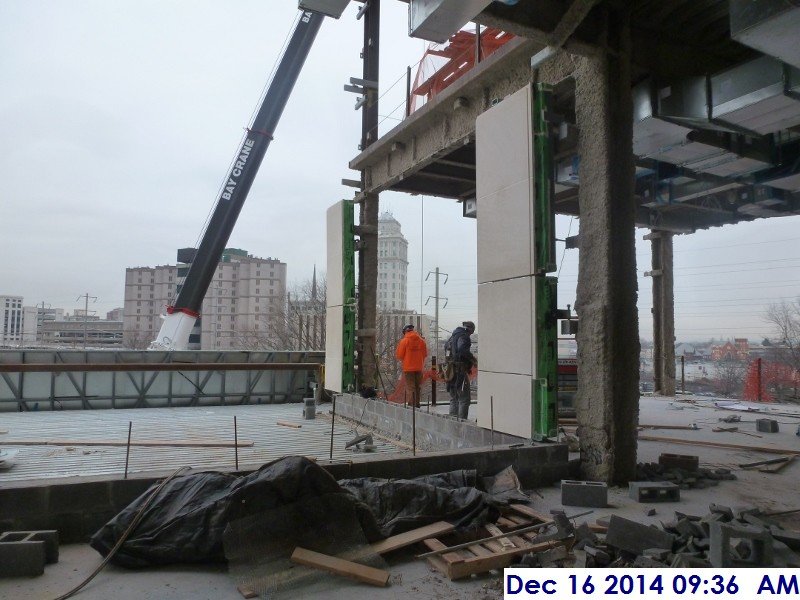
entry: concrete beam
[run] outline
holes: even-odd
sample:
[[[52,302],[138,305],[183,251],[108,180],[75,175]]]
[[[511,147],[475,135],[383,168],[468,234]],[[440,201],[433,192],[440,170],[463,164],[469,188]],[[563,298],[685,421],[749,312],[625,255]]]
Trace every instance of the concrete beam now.
[[[473,141],[476,118],[494,103],[519,89],[531,80],[530,56],[542,48],[541,44],[523,39],[517,39],[510,42],[406,119],[353,159],[349,165],[351,169],[366,171],[366,192],[378,192],[390,189],[405,189],[402,182],[424,168]],[[573,69],[573,61],[565,51],[539,71],[539,80],[556,83],[568,77]],[[441,194],[452,198],[446,187]],[[455,102],[462,97],[467,101]]]

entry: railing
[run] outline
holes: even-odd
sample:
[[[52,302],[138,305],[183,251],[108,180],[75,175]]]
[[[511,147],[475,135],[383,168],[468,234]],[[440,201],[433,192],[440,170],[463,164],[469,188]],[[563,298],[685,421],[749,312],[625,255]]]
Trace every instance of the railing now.
[[[127,351],[0,351],[0,411],[173,407],[298,402],[312,394],[312,387],[322,387],[324,352],[149,352]]]

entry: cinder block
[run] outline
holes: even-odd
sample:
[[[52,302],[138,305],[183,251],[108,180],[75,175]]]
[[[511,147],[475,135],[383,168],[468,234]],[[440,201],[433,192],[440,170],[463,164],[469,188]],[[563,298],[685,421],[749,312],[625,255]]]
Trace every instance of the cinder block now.
[[[767,433],[777,433],[779,430],[779,425],[777,420],[771,419],[757,419],[756,421],[757,431]]]
[[[708,559],[714,568],[741,567],[768,567],[773,565],[773,550],[771,533],[761,528],[749,525],[736,525],[718,522],[711,522],[710,527],[710,547],[708,553]],[[747,549],[746,556],[742,555],[738,549],[743,544]],[[735,540],[736,547],[731,543]]]
[[[45,541],[6,541],[0,543],[0,577],[10,577],[37,576],[43,574],[45,561]]]
[[[699,457],[694,455],[685,455],[666,453],[662,453],[659,457],[659,465],[660,465],[667,469],[673,469],[675,468],[690,471],[696,471],[699,467]]]
[[[59,555],[59,540],[58,531],[54,530],[43,530],[39,531],[10,531],[0,534],[0,544],[12,542],[33,541],[40,541],[44,543],[45,551],[45,563],[50,564],[57,563]]]
[[[641,556],[645,550],[660,548],[671,550],[675,539],[673,535],[658,528],[645,525],[612,514],[610,518],[608,530],[606,534],[606,543],[610,546]]]
[[[675,502],[680,501],[680,489],[678,485],[670,482],[629,482],[629,497],[639,502]]]
[[[606,482],[579,481],[570,480],[562,480],[561,485],[561,503],[565,506],[575,506],[582,507],[603,508],[607,506],[608,501],[608,489]]]

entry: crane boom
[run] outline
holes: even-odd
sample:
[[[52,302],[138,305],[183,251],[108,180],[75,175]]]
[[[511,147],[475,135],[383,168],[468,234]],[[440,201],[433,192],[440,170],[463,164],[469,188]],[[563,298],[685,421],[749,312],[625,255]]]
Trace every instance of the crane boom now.
[[[202,303],[216,269],[264,156],[273,138],[273,134],[324,18],[323,13],[303,11],[257,113],[247,132],[222,188],[213,213],[174,305],[168,306],[157,339],[151,343],[151,349],[164,350],[183,350],[187,348],[191,331],[200,313]]]

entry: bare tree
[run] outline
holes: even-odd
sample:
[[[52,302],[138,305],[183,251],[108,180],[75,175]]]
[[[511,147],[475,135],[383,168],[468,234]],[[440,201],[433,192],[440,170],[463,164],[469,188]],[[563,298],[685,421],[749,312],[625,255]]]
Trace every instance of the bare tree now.
[[[775,327],[778,340],[770,349],[770,354],[776,360],[791,367],[795,372],[800,372],[800,298],[792,302],[783,302],[770,305],[764,319]]]
[[[237,332],[236,347],[245,350],[275,350],[286,351],[291,350],[324,351],[325,347],[326,282],[325,275],[297,283],[287,295],[286,300],[280,308],[257,316],[253,327]]]
[[[743,386],[747,368],[747,362],[731,357],[726,357],[716,362],[714,383],[717,393],[724,396],[729,397],[733,396],[741,392]]]
[[[123,346],[125,349],[136,350],[142,350],[147,349],[155,338],[155,334],[151,332],[147,333],[135,330],[128,330],[123,333]]]

